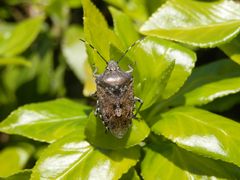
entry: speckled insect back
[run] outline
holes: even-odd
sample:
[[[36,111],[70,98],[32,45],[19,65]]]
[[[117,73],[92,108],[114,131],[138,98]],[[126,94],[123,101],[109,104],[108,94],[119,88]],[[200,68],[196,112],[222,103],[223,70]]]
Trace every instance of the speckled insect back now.
[[[96,84],[97,88],[95,95],[97,99],[97,103],[95,113],[96,116],[99,116],[106,128],[106,131],[111,131],[112,135],[118,138],[122,138],[126,134],[132,123],[132,118],[135,118],[141,107],[143,102],[140,98],[134,97],[133,88],[133,80],[132,73],[133,69],[129,66],[130,70],[126,72],[122,71],[118,65],[118,63],[124,56],[138,41],[137,41],[131,46],[130,46],[118,61],[110,60],[109,62],[103,58],[103,56],[90,44],[86,43],[98,53],[102,59],[106,62],[107,66],[105,70],[102,74],[96,74],[96,69],[94,72],[94,76],[96,80]],[[134,115],[135,104],[137,101],[140,102],[138,109]]]

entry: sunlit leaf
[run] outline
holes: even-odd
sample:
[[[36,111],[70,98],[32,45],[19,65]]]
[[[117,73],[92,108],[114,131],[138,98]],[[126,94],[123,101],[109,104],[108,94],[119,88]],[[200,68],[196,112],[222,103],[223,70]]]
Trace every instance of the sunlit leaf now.
[[[32,173],[31,179],[37,179],[41,178],[52,179],[59,179],[57,178],[66,179],[118,179],[125,173],[133,166],[137,163],[139,156],[139,148],[135,147],[128,149],[116,151],[108,150],[103,150],[95,148],[86,141],[82,140],[82,137],[76,134],[74,135],[68,136],[52,144],[46,149],[45,153],[41,156],[33,170],[33,175]]]
[[[179,107],[167,112],[163,114],[161,119],[151,128],[156,134],[165,136],[166,137],[185,149],[202,155],[232,163],[240,166],[240,152],[238,148],[240,145],[240,138],[239,134],[240,128],[240,124],[230,119],[212,113],[207,111],[191,107]]]
[[[134,67],[134,78],[136,95],[144,100],[143,109],[145,109],[152,105],[159,97],[166,98],[170,96],[176,92],[183,84],[189,75],[190,75],[196,59],[196,57],[194,53],[188,49],[171,42],[155,38],[146,38],[136,47],[131,55],[132,61],[136,62],[136,67]]]
[[[59,138],[63,137],[65,135],[73,132],[78,130],[80,134],[83,133],[86,122],[87,124],[88,113],[90,109],[88,106],[81,104],[76,103],[72,101],[65,99],[59,99],[53,101],[31,104],[21,107],[11,113],[0,125],[0,131],[11,134],[16,134],[20,135],[37,140],[41,141],[52,142]]]
[[[17,26],[11,30],[13,31],[9,31],[4,35],[0,35],[2,37],[4,37],[0,39],[0,55],[9,56],[19,54],[28,48],[36,37],[37,37],[38,33],[40,32],[43,21],[44,20],[42,16],[39,17],[31,18],[23,21],[16,25]]]
[[[150,130],[144,120],[141,119],[137,120],[133,119],[132,121],[132,125],[128,131],[121,140],[113,136],[110,132],[106,132],[106,129],[100,119],[95,117],[93,113],[91,113],[88,122],[86,126],[85,133],[88,140],[91,143],[98,147],[108,149],[113,149],[128,148],[135,145],[140,144],[148,135],[150,131]]]
[[[167,100],[167,102],[162,102],[162,104],[178,105],[186,103],[186,99],[185,94],[191,93],[191,91],[200,91],[201,89],[205,89],[203,93],[203,98],[204,98],[209,94],[214,94],[214,91],[220,91],[220,92],[225,89],[231,88],[231,86],[238,86],[238,83],[231,84],[227,84],[227,86],[219,86],[218,88],[218,83],[223,83],[229,80],[230,81],[234,81],[234,79],[240,77],[240,66],[233,62],[228,60],[220,60],[215,62],[214,62],[197,67],[194,69],[191,75],[182,88],[178,91],[176,95]],[[215,99],[222,96],[219,95],[224,95],[224,93],[220,93],[210,99],[209,97],[207,101],[204,102],[210,102]],[[196,94],[196,97],[192,97],[188,96],[188,98],[192,98],[196,100],[196,104],[201,104],[201,100],[197,102],[197,97],[201,98],[200,94]],[[211,90],[207,88],[212,86],[216,85],[216,89],[211,89]],[[230,91],[227,92],[231,93]]]
[[[169,179],[179,179],[183,180],[198,179],[240,179],[240,168],[232,164],[223,162],[219,160],[215,160],[194,154],[194,153],[187,151],[170,142],[166,141],[162,141],[161,138],[156,139],[158,144],[149,144],[145,149],[145,155],[143,160],[141,164],[142,174],[143,178],[147,180],[158,179],[168,180]]]
[[[239,33],[240,19],[240,4],[237,2],[227,0],[217,1],[200,1],[190,0],[186,1],[182,0],[169,0],[156,11],[143,25],[140,30],[144,34],[153,36],[157,36],[166,39],[173,40],[195,46],[204,47],[214,47],[221,44],[225,43],[235,37]]]
[[[215,82],[204,85],[189,92],[184,95],[185,99],[185,104],[188,105],[198,105],[207,104],[207,103],[212,101],[217,98],[218,98],[239,92],[240,90],[240,77],[236,77],[238,78],[233,78],[225,79]]]
[[[33,151],[33,147],[32,146],[27,144],[23,144],[23,145],[8,147],[4,149],[0,152],[0,177],[6,177],[11,175],[24,168],[28,161]]]

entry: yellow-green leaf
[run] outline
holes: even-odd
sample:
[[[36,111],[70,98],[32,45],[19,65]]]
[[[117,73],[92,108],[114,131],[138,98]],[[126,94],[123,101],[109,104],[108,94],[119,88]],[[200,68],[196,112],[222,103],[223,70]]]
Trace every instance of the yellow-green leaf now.
[[[152,129],[157,135],[162,135],[171,140],[181,147],[189,151],[191,151],[201,155],[220,160],[236,164],[240,167],[240,152],[238,147],[240,146],[240,138],[239,134],[240,130],[240,124],[230,119],[212,113],[207,111],[191,107],[180,107],[164,113],[157,123],[153,125]]]
[[[41,141],[52,142],[62,137],[67,134],[77,131],[82,135],[87,121],[88,113],[91,108],[85,105],[81,104],[65,99],[59,99],[53,101],[31,104],[23,106],[12,112],[0,125],[0,131],[11,134],[16,134],[20,135],[37,140]]]
[[[203,1],[187,0],[189,1],[181,0],[169,0],[156,11],[142,26],[140,30],[143,34],[160,37],[166,39],[172,40],[188,44],[195,46],[204,47],[213,47],[227,42],[234,38],[239,32],[240,28],[240,5],[238,2],[226,0],[216,1]]]
[[[52,144],[48,147],[37,162],[33,170],[31,180],[43,178],[48,179],[118,179],[125,173],[133,166],[137,163],[140,153],[138,147],[115,151],[109,150],[98,149],[92,146],[80,136],[76,134],[71,136],[67,136]]]
[[[0,34],[0,44],[0,55],[9,56],[11,56],[19,54],[28,48],[37,36],[41,29],[44,18],[41,16],[37,17],[36,17],[25,20],[19,23],[10,31],[4,35]],[[5,32],[0,32],[0,33],[4,33]]]

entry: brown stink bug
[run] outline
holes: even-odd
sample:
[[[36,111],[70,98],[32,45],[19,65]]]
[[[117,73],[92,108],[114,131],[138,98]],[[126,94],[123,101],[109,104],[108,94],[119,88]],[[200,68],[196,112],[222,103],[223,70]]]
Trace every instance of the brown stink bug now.
[[[122,138],[127,132],[130,127],[132,122],[132,118],[135,118],[141,107],[143,102],[140,98],[134,97],[133,86],[133,80],[132,73],[133,69],[129,66],[130,70],[125,72],[121,70],[118,64],[120,61],[126,54],[139,40],[129,47],[121,57],[118,61],[111,60],[107,61],[92,45],[88,43],[83,40],[81,40],[90,46],[94,50],[98,53],[101,58],[105,61],[107,65],[104,72],[101,74],[96,74],[97,70],[96,68],[93,74],[96,80],[97,89],[94,95],[95,95],[97,99],[97,103],[95,113],[96,116],[99,116],[106,128],[106,131],[111,131],[112,135],[118,138]],[[139,102],[140,104],[135,114],[134,115],[135,103]]]

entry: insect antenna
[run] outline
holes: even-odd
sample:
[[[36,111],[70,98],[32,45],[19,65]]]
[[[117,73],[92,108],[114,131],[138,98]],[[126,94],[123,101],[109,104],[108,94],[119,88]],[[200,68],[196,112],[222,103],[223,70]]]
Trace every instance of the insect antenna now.
[[[93,45],[82,39],[79,39],[90,47],[103,59],[106,64],[108,64],[108,62],[100,53]]]
[[[142,41],[145,37],[142,38],[136,41],[129,47],[128,48],[124,53],[116,62],[119,63],[122,58],[131,50],[134,46]]]

